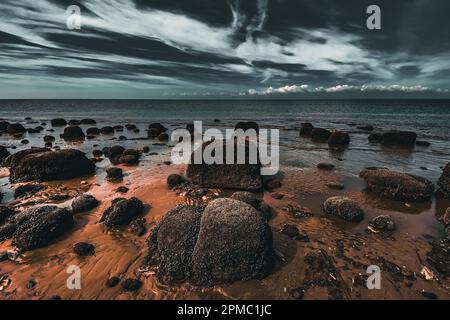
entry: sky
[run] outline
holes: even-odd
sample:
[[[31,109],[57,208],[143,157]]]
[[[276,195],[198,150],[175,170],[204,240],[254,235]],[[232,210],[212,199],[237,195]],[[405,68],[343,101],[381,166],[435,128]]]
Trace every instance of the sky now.
[[[45,99],[69,98],[152,99],[240,99],[389,98],[450,98],[450,1],[446,0],[235,0],[31,0],[0,0],[0,99],[40,98]],[[381,30],[369,30],[366,25],[368,5],[377,4],[381,10]],[[67,8],[71,5],[79,6],[81,13],[81,30],[72,30],[67,27]]]

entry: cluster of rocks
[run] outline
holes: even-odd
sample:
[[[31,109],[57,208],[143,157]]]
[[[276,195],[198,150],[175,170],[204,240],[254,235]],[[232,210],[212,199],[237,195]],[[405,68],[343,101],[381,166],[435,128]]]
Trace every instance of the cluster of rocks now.
[[[153,229],[148,240],[149,249],[148,265],[154,268],[156,275],[161,282],[170,284],[188,281],[198,285],[211,285],[241,280],[264,277],[270,272],[273,262],[272,235],[264,216],[260,211],[250,204],[239,200],[228,198],[220,198],[209,203],[205,209],[193,206],[181,205],[169,211]],[[252,197],[241,194],[234,197],[247,200],[258,208],[258,201]]]
[[[300,136],[305,137],[309,137],[313,142],[322,143],[328,143],[329,147],[333,149],[342,149],[347,147],[350,143],[350,136],[347,132],[339,131],[332,131],[322,128],[318,128],[314,127],[311,123],[303,123],[300,129]]]
[[[152,139],[157,139],[160,141],[165,142],[169,141],[169,135],[167,134],[168,128],[159,123],[153,123],[149,125],[147,133],[148,133],[148,137]]]
[[[131,149],[126,149],[121,146],[118,145],[110,147],[105,147],[101,152],[109,159],[111,163],[116,165],[119,164],[131,165],[135,165],[139,163],[139,158],[141,157],[141,153],[139,150]]]
[[[374,131],[368,136],[369,142],[376,143],[381,143],[381,145],[389,147],[397,147],[412,148],[416,145],[417,135],[415,132],[405,131],[392,130],[388,131]]]

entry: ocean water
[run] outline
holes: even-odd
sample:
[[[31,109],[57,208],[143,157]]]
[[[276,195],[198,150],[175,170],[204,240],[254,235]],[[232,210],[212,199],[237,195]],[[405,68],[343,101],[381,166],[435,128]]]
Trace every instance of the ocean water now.
[[[47,123],[46,129],[50,129],[49,119],[60,117],[68,119],[92,118],[98,121],[97,127],[130,123],[135,124],[141,129],[140,133],[119,132],[112,136],[104,136],[79,144],[70,144],[58,138],[62,129],[57,129],[53,134],[57,139],[55,144],[64,147],[75,147],[90,153],[93,148],[111,145],[118,136],[125,135],[133,140],[119,143],[131,147],[140,147],[153,144],[147,140],[139,139],[147,136],[145,131],[149,123],[158,121],[172,128],[183,127],[188,123],[198,119],[204,121],[204,127],[233,128],[236,122],[242,120],[256,120],[262,128],[280,128],[281,168],[300,169],[315,167],[319,161],[331,161],[336,164],[337,170],[344,174],[355,176],[363,169],[370,166],[380,166],[424,176],[436,182],[444,165],[450,161],[450,100],[404,100],[300,101],[288,101],[272,100],[258,101],[242,100],[238,101],[230,100],[213,101],[207,100],[190,101],[176,100],[157,101],[153,100],[0,100],[0,118],[11,121],[20,122],[26,127],[34,127],[43,122]],[[416,131],[419,140],[431,142],[431,148],[417,147],[412,151],[404,151],[393,149],[386,149],[368,142],[368,133],[356,129],[361,125],[371,125],[378,129],[388,130],[392,129]],[[335,130],[345,130],[351,134],[351,144],[345,152],[338,154],[329,151],[326,144],[312,143],[309,139],[300,137],[298,130],[303,122],[312,122],[315,126]],[[0,144],[18,150],[32,146],[43,146],[43,136],[50,133],[45,131],[38,134],[26,134],[23,138],[17,139],[5,134],[0,137]],[[167,147],[151,146],[153,151],[158,150],[160,157],[168,157],[170,152]],[[21,145],[21,139],[29,139],[29,144]],[[25,117],[31,117],[32,121],[24,121]],[[157,163],[151,159],[143,159],[151,163]],[[221,123],[214,123],[214,119],[220,119]]]

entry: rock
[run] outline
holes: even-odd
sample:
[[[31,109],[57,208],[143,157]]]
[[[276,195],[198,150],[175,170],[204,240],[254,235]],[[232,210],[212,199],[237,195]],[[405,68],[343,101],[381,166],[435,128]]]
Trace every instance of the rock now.
[[[123,180],[123,170],[120,168],[115,167],[111,167],[106,170],[107,176],[106,175],[106,180],[111,181],[119,181]]]
[[[29,281],[26,286],[28,290],[29,289],[31,290],[34,289],[37,284],[35,280],[33,280],[33,279]]]
[[[153,123],[149,125],[148,132],[148,137],[151,138],[155,138],[159,136],[161,134],[167,131],[168,129],[161,124],[159,123]]]
[[[200,224],[202,213],[200,209],[195,207],[184,205],[180,205],[168,211],[152,230],[148,240],[149,252],[148,263],[152,266],[156,267],[155,272],[157,277],[160,282],[171,284],[186,281],[191,277],[192,269],[192,254],[197,241],[197,237],[200,229]]]
[[[435,269],[446,277],[450,277],[450,236],[448,236],[439,241],[432,242],[432,248],[427,255],[427,260]]]
[[[103,151],[103,152],[107,158],[113,158],[121,155],[124,153],[125,149],[124,147],[116,145],[116,146],[104,148]]]
[[[129,190],[130,189],[124,186],[121,186],[117,188],[116,191],[118,193],[127,193]]]
[[[121,286],[123,291],[126,292],[133,292],[137,291],[141,288],[142,284],[142,283],[140,280],[136,279],[127,279],[123,281]]]
[[[177,174],[172,174],[167,177],[167,184],[170,190],[184,183],[184,178],[181,176]]]
[[[91,195],[87,194],[83,194],[74,199],[72,203],[72,210],[73,214],[81,213],[84,212],[89,211],[95,208],[99,205],[99,201],[94,197]]]
[[[332,148],[344,148],[348,146],[350,142],[350,137],[348,133],[346,132],[334,131],[331,135],[328,140],[328,145]]]
[[[257,278],[262,278],[268,275],[273,265],[272,235],[268,225],[254,208],[243,202],[231,199],[221,198],[209,203],[202,216],[199,233],[192,257],[192,264],[193,282],[200,285],[210,285]]]
[[[3,262],[9,260],[9,257],[7,252],[0,252],[0,262]]]
[[[101,150],[96,149],[92,151],[93,156],[97,158],[98,158],[102,157],[103,153],[103,151]]]
[[[307,207],[302,206],[295,203],[290,203],[283,207],[282,210],[291,215],[297,218],[303,218],[310,217],[313,215],[310,209]]]
[[[115,125],[113,128],[114,130],[120,132],[124,131],[124,126],[120,125]]]
[[[327,142],[331,135],[332,134],[331,131],[321,128],[314,128],[311,133],[311,137],[312,141],[317,142]]]
[[[10,154],[10,153],[4,146],[0,146],[0,163],[2,163]]]
[[[383,133],[378,131],[371,133],[368,138],[369,142],[374,143],[378,143],[382,141],[383,139]]]
[[[345,197],[332,197],[328,199],[324,202],[324,211],[329,214],[336,216],[343,219],[347,221],[358,222],[362,220],[364,216],[364,212],[356,201],[350,199]]]
[[[97,123],[96,120],[87,118],[88,119],[84,119],[80,120],[80,124],[87,125],[95,125]]]
[[[35,134],[40,132],[38,129],[34,128],[28,128],[25,130],[29,133],[27,134]]]
[[[317,165],[317,168],[321,170],[330,171],[334,169],[335,167],[333,163],[326,162],[322,162]]]
[[[0,241],[4,241],[4,240],[12,238],[17,229],[18,226],[17,225],[14,221],[8,221],[2,225],[0,223]]]
[[[300,130],[300,136],[306,137],[310,137],[314,128],[314,126],[310,123],[303,123]]]
[[[100,134],[100,129],[99,129],[95,127],[91,127],[86,130],[86,134],[91,136],[95,136]]]
[[[147,229],[145,223],[146,222],[145,219],[141,218],[137,218],[132,221],[131,222],[128,229],[129,231],[139,237],[144,235],[145,234]]]
[[[150,148],[148,146],[144,146],[142,149],[143,154],[144,153],[146,153],[150,152]]]
[[[79,256],[90,256],[95,254],[95,246],[91,244],[83,242],[79,242],[81,243],[76,243],[73,247],[73,251]]]
[[[357,126],[358,131],[359,130],[372,132],[370,131],[373,131],[375,128],[373,126],[369,125],[367,126]]]
[[[257,123],[252,121],[248,121],[250,122],[238,122],[235,127],[235,131],[240,129],[244,131],[245,132],[252,129],[255,130],[256,134],[260,133],[259,132],[259,127]]]
[[[426,141],[416,141],[416,145],[419,146],[423,147],[427,147],[431,146],[431,143]]]
[[[44,144],[45,148],[52,148],[53,145],[52,142],[47,142]]]
[[[100,129],[100,133],[103,134],[109,135],[110,134],[114,134],[114,128],[110,126],[105,126]]]
[[[10,164],[10,181],[14,183],[20,182],[37,181],[65,180],[81,176],[94,174],[95,170],[95,166],[93,162],[88,159],[83,152],[73,149],[69,149],[53,151],[46,149],[40,149],[36,150],[30,149],[29,152],[23,153],[23,157],[19,156],[20,152],[13,155]]]
[[[341,190],[345,189],[345,188],[344,184],[335,182],[329,182],[331,183],[327,183],[326,186],[331,189],[337,190]]]
[[[262,189],[262,180],[260,172],[261,166],[258,160],[256,163],[250,162],[249,151],[252,149],[257,151],[256,146],[250,147],[251,142],[245,144],[245,155],[244,164],[207,164],[203,161],[199,164],[194,163],[196,153],[201,153],[200,158],[204,160],[202,156],[204,150],[209,146],[211,147],[224,148],[224,159],[226,159],[226,142],[214,141],[215,142],[205,143],[193,152],[191,157],[192,161],[188,166],[187,173],[187,177],[194,183],[209,188],[217,188],[234,189],[252,191],[256,191]],[[234,163],[237,163],[236,154],[237,156],[237,149],[242,146],[234,145],[235,150],[234,154],[235,156]],[[214,146],[210,145],[214,143]]]
[[[159,134],[157,138],[158,138],[159,141],[165,141],[163,142],[169,141],[169,136],[168,134],[164,132],[164,133]]]
[[[219,123],[222,122],[218,119],[214,119],[214,123]]]
[[[449,227],[450,225],[450,206],[446,211],[439,219],[439,220],[445,227]],[[1,210],[0,213],[1,215]]]
[[[127,130],[133,131],[133,130],[137,129],[136,125],[132,124],[126,124],[125,127]]]
[[[67,121],[65,119],[57,118],[56,119],[52,119],[51,121],[51,125],[54,127],[60,127],[65,126],[67,125]]]
[[[74,223],[73,217],[68,210],[54,206],[43,206],[29,209],[21,213],[15,220],[18,226],[13,236],[12,244],[22,251],[26,251],[31,250],[45,246],[51,241],[65,233],[73,227]]]
[[[120,278],[116,277],[112,277],[108,279],[105,284],[106,287],[110,288],[114,287],[118,285],[120,281]]]
[[[370,230],[374,232],[390,232],[394,231],[396,227],[395,222],[389,215],[381,215],[372,219],[369,223]]]
[[[78,120],[69,120],[68,125],[71,126],[76,126],[80,125],[80,121]]]
[[[15,215],[15,213],[14,209],[11,208],[6,206],[0,205],[0,225],[4,224],[9,218]]]
[[[440,177],[437,184],[438,184],[438,192],[444,196],[445,198],[450,199],[450,163],[448,163],[443,170],[443,172]]]
[[[280,233],[284,234],[291,238],[295,240],[307,242],[309,242],[309,237],[305,234],[301,233],[298,228],[294,225],[286,224],[284,224],[280,231]]]
[[[259,208],[261,201],[255,194],[245,191],[239,191],[234,193],[233,193],[231,197],[229,198],[236,200],[241,201],[250,205],[256,209],[259,210]]]
[[[417,176],[384,169],[378,169],[368,169],[361,171],[360,176],[366,181],[367,189],[374,193],[387,198],[400,201],[427,201],[431,199],[434,191],[434,186],[431,182],[424,178]]]
[[[129,155],[123,155],[118,158],[118,162],[122,164],[129,165],[135,165],[139,163],[139,158],[135,155],[131,155],[131,154]]]
[[[392,130],[383,133],[381,142],[383,146],[392,146],[399,147],[414,148],[416,141],[417,136],[415,132],[402,131]]]
[[[100,222],[103,222],[105,226],[109,227],[113,227],[126,225],[130,223],[133,219],[138,217],[139,215],[143,213],[144,209],[143,203],[138,199],[133,197],[129,199],[117,198],[113,201],[112,205],[107,209],[106,209],[101,218]]]
[[[13,154],[7,157],[2,164],[2,165],[6,167],[10,167],[15,164],[16,164],[25,157],[32,154],[36,153],[52,151],[46,148],[31,148],[29,149],[23,150]]]
[[[53,142],[55,141],[55,137],[50,135],[45,135],[43,138],[44,142]]]
[[[70,125],[64,129],[64,133],[60,137],[66,140],[83,140],[85,137],[85,135],[81,128],[75,125]]]
[[[428,299],[430,300],[434,300],[438,299],[437,295],[431,292],[430,292],[423,290],[421,292],[422,296],[423,296]]]
[[[14,191],[14,199],[31,197],[32,196],[38,192],[46,188],[44,185],[38,184],[28,184],[17,187]]]
[[[282,185],[281,180],[278,178],[274,178],[264,181],[264,189],[271,191],[280,188]]]
[[[8,127],[10,124],[9,122],[5,121],[0,121],[0,132],[6,132]]]
[[[23,125],[18,123],[13,123],[15,124],[9,124],[6,131],[9,134],[22,134],[26,132],[26,130]]]

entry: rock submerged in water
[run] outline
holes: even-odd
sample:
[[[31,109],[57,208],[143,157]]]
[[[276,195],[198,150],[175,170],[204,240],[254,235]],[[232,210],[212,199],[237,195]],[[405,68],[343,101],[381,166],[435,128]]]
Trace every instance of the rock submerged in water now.
[[[70,212],[66,209],[53,206],[43,206],[29,209],[18,214],[14,218],[14,222],[17,227],[14,233],[12,244],[22,251],[26,251],[35,249],[46,246],[51,241],[69,231],[74,226],[74,221]]]
[[[448,163],[443,170],[443,172],[438,181],[439,193],[441,193],[445,198],[450,199],[450,163]]]
[[[124,180],[123,179],[123,170],[120,168],[115,167],[111,167],[106,170],[107,175],[105,179],[112,182]]]
[[[343,219],[347,221],[356,222],[362,221],[364,217],[364,212],[356,201],[346,197],[337,196],[329,198],[325,201],[323,207],[325,212]]]
[[[406,148],[413,149],[416,143],[417,135],[415,132],[406,131],[390,130],[391,131],[381,132],[382,131],[372,132],[369,136],[369,141],[375,143],[380,143],[384,146]]]
[[[365,181],[367,185],[367,189],[376,194],[393,200],[404,201],[427,201],[431,199],[434,191],[434,185],[427,179],[417,176],[384,169],[379,169],[376,168],[372,169],[367,169],[362,171],[360,175]]]
[[[317,167],[318,169],[326,171],[330,171],[334,169],[335,167],[336,166],[332,163],[328,162],[322,162],[317,165]]]
[[[101,223],[108,227],[114,227],[128,225],[131,221],[139,216],[144,210],[144,206],[142,202],[134,197],[129,199],[119,198],[114,199],[110,207],[105,210],[100,220]]]
[[[99,202],[95,197],[91,196],[93,195],[83,194],[74,199],[72,203],[72,212],[75,214],[84,212],[89,211],[95,208],[99,205]]]
[[[7,127],[6,132],[9,134],[22,134],[26,132],[26,130],[22,124],[18,123],[13,123],[15,124],[9,124]]]
[[[314,128],[314,126],[310,123],[303,123],[300,130],[300,136],[305,137],[310,137]]]
[[[328,140],[328,145],[332,148],[343,148],[347,147],[350,143],[350,137],[348,133],[346,132],[336,131],[331,134],[331,135]]]
[[[75,178],[81,176],[94,174],[95,170],[95,166],[93,162],[87,158],[83,152],[73,149],[69,149],[53,151],[46,149],[31,149],[19,152],[9,157],[5,160],[10,167],[10,181],[14,183],[20,182],[62,180]]]
[[[270,271],[273,263],[272,238],[270,229],[257,210],[248,204],[234,199],[221,198],[213,201],[207,206],[203,213],[200,208],[183,205],[170,210],[157,225],[153,230],[148,242],[150,250],[149,263],[154,266],[159,280],[165,283],[177,283],[187,281],[200,285],[211,285],[241,280],[265,277]]]
[[[395,222],[391,216],[387,215],[381,215],[372,219],[369,223],[369,230],[373,231],[374,232],[393,232],[396,228]]]
[[[191,162],[188,166],[187,173],[187,177],[194,183],[209,188],[213,188],[236,189],[241,190],[256,191],[262,189],[261,166],[260,161],[251,162],[249,156],[249,151],[252,149],[257,151],[257,147],[250,142],[242,146],[245,150],[246,159],[242,159],[245,164],[237,164],[237,148],[241,147],[234,143],[235,153],[234,164],[225,164],[225,160],[222,164],[212,163],[214,164],[206,164],[202,156],[206,148],[223,148],[223,159],[226,159],[226,141],[215,141],[213,142],[205,143],[193,152],[191,158]],[[199,157],[202,161],[198,164],[194,162],[197,152]]]
[[[311,133],[311,138],[313,142],[318,142],[323,143],[327,142],[330,137],[332,133],[329,130],[321,128],[314,128]]]
[[[83,131],[79,126],[75,125],[70,125],[64,129],[64,133],[60,135],[62,136],[60,137],[66,140],[84,140],[85,136],[84,132]]]
[[[65,119],[59,118],[55,118],[57,119],[52,119],[51,121],[51,125],[54,127],[60,127],[65,126],[67,125],[67,121]]]

